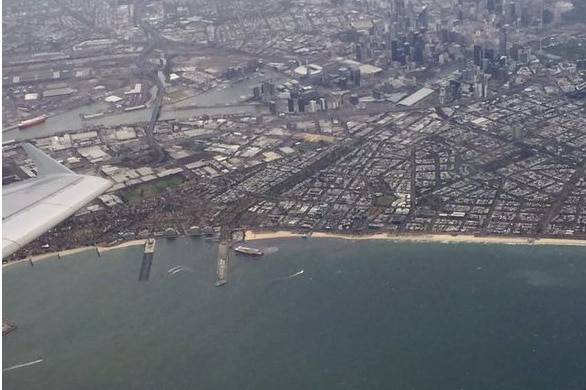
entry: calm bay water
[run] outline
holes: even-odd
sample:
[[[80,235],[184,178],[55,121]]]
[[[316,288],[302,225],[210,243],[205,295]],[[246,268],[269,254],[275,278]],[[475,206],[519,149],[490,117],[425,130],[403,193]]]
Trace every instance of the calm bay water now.
[[[95,388],[102,389],[319,389],[585,389],[586,385],[586,254],[585,248],[458,244],[421,244],[310,238],[254,242],[269,254],[260,259],[232,256],[228,284],[221,288],[214,288],[216,246],[197,239],[159,240],[149,282],[137,282],[143,248],[136,247],[106,252],[99,259],[94,251],[36,263],[34,267],[24,263],[3,269],[3,317],[18,323],[19,329],[3,338],[3,369],[42,359],[39,363],[3,372],[5,389]],[[176,266],[185,266],[181,272],[168,272]]]

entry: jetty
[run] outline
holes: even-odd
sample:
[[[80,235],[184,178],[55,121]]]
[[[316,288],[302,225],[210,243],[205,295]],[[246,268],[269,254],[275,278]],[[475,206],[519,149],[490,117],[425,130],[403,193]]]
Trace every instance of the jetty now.
[[[228,260],[229,246],[227,242],[223,241],[219,245],[217,265],[217,278],[216,287],[222,286],[227,283]]]
[[[139,281],[148,281],[150,274],[153,259],[155,250],[155,239],[150,238],[146,240],[145,245],[141,267],[139,275]]]

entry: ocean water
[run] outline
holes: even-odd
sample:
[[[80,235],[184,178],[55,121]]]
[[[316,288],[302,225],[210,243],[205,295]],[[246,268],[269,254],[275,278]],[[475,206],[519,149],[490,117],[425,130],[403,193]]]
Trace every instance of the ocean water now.
[[[100,259],[94,251],[35,263],[34,267],[24,263],[3,269],[3,317],[17,323],[19,329],[3,338],[3,384],[6,389],[463,389],[586,389],[586,249],[573,247],[351,241],[336,239],[292,239],[253,242],[268,253],[260,259],[232,255],[227,286],[214,288],[217,246],[197,239],[158,240],[149,282],[137,282],[143,250],[140,246],[105,252]]]

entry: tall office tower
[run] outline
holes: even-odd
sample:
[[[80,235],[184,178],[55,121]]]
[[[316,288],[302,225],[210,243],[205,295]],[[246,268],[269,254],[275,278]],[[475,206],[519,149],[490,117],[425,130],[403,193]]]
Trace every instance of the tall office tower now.
[[[320,109],[323,111],[327,110],[327,102],[325,98],[320,98]]]
[[[504,14],[505,22],[509,24],[515,24],[517,19],[516,10],[516,4],[513,2],[509,2],[504,5]]]
[[[399,41],[395,39],[391,41],[391,60],[394,61],[399,61]]]
[[[354,84],[356,87],[360,87],[361,81],[361,72],[359,68],[354,71]]]
[[[275,101],[271,101],[269,106],[271,115],[277,115],[277,106]]]
[[[257,101],[261,100],[261,91],[259,86],[255,86],[253,89],[253,98],[256,102]]]
[[[473,60],[474,58],[474,65],[479,66],[483,65],[482,64],[482,47],[479,45],[474,45]]]
[[[423,6],[423,8],[418,17],[418,26],[419,28],[427,30],[428,29],[429,19],[427,8],[427,6]]]
[[[395,13],[399,15],[404,15],[405,11],[405,1],[403,0],[394,0],[395,7],[394,8]]]
[[[299,98],[298,101],[298,106],[299,112],[305,112],[305,100],[303,98]]]
[[[519,50],[518,55],[518,62],[523,65],[529,64],[529,63],[531,60],[531,48],[525,48],[527,49],[523,49]]]
[[[355,47],[355,57],[356,61],[361,62],[362,60],[363,55],[362,54],[362,45],[360,44],[356,44]]]
[[[508,25],[503,25],[505,26],[501,27],[499,41],[499,54],[501,57],[504,56],[508,56],[507,45],[507,31]]]
[[[482,92],[482,96],[483,98],[487,98],[488,96],[488,88],[490,75],[489,74],[485,74],[483,75]]]
[[[503,11],[503,0],[495,0],[495,5],[494,14],[497,15],[502,15]]]
[[[494,14],[495,12],[495,0],[487,0],[486,4],[487,10],[489,13]]]
[[[531,25],[532,23],[533,18],[532,9],[525,5],[521,7],[520,14],[520,22],[522,27],[527,27]]]
[[[295,107],[294,100],[293,98],[289,98],[288,101],[288,110],[289,112],[293,112],[295,111]]]
[[[457,99],[461,97],[461,83],[458,81],[454,80],[450,80],[449,88],[450,92],[450,99],[452,100]]]
[[[423,53],[425,44],[423,36],[421,33],[416,33],[412,35],[414,36],[413,37],[412,60],[417,64],[419,65],[423,64],[423,58],[424,60]]]

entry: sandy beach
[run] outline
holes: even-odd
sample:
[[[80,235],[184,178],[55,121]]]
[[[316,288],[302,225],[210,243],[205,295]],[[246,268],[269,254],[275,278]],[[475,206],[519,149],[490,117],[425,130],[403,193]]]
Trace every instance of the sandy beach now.
[[[492,236],[480,237],[469,235],[459,235],[455,236],[447,234],[398,235],[390,233],[379,233],[367,235],[356,235],[335,233],[313,232],[309,236],[309,238],[335,238],[349,240],[384,240],[402,242],[424,242],[457,243],[496,244],[521,245],[550,245],[573,246],[586,246],[586,240],[578,239],[545,238],[537,239],[531,239],[524,237],[498,237]],[[302,237],[302,233],[281,230],[275,231],[263,231],[245,230],[246,241],[251,241],[271,239],[298,238]],[[24,262],[34,261],[32,263],[46,259],[67,256],[90,250],[96,250],[95,246],[88,246],[56,252],[51,252],[16,261],[9,262],[1,266],[5,267]],[[97,247],[100,253],[107,251],[134,246],[143,246],[146,240],[140,239],[135,240],[126,241],[114,246],[106,247]]]
[[[313,238],[336,238],[350,240],[383,240],[407,242],[429,242],[452,243],[471,243],[494,244],[527,245],[556,245],[579,246],[586,246],[586,240],[541,238],[535,240],[523,237],[496,237],[494,236],[480,237],[469,235],[459,235],[455,236],[447,234],[407,235],[399,235],[388,233],[379,233],[368,235],[347,235],[334,233],[314,232],[308,237]],[[282,238],[301,238],[303,234],[286,231],[267,231],[259,232],[251,230],[246,230],[245,235],[247,241]]]
[[[54,252],[50,252],[38,255],[32,256],[32,257],[16,261],[9,262],[2,265],[3,268],[16,264],[24,262],[36,262],[47,259],[54,258],[61,256],[62,257],[79,253],[91,250],[95,251],[97,247],[93,246],[86,246],[62,251]],[[106,247],[102,247],[98,246],[98,251],[101,253],[111,250],[124,248],[133,246],[144,245],[145,241],[141,239],[137,240],[126,241],[114,246]]]

